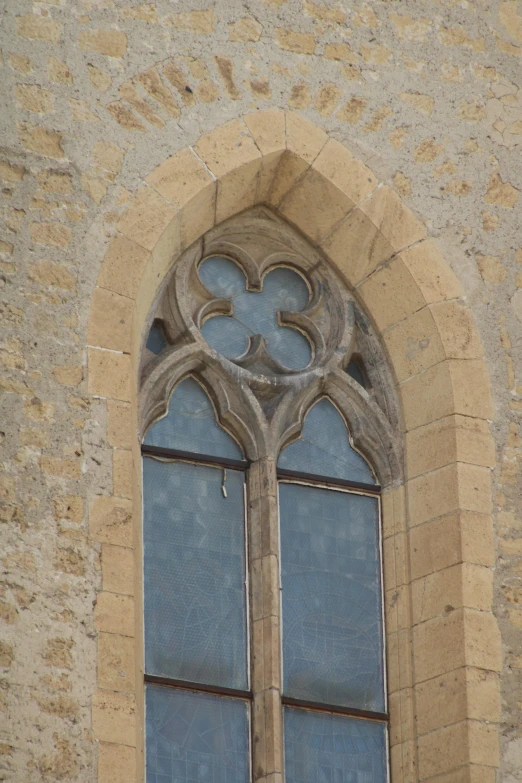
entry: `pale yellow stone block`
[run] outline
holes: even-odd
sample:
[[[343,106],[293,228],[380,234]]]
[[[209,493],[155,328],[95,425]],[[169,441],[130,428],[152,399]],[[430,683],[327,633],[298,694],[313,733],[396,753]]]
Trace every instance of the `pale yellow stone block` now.
[[[413,582],[411,586],[412,602],[412,621],[414,625],[447,613],[458,608],[465,607],[490,612],[493,592],[493,572],[486,567],[463,563],[434,573]]]
[[[129,355],[89,347],[88,352],[88,392],[97,396],[113,398],[125,401],[131,401],[131,367]]]
[[[207,186],[213,182],[213,177],[200,160],[190,148],[185,148],[163,162],[146,177],[146,182],[157,191],[164,198],[180,209],[203,191]]]
[[[309,166],[309,162],[288,150],[270,161],[264,159],[259,179],[259,196],[260,200],[277,207],[285,196],[292,188]]]
[[[390,243],[396,252],[426,237],[426,229],[407,207],[403,203],[400,197],[390,187],[383,185],[375,190],[369,198],[361,204],[361,209]]]
[[[116,400],[107,400],[107,407],[108,418],[107,429],[107,436],[109,445],[119,448],[128,449],[132,448],[134,437],[132,426],[131,409],[129,404]]]
[[[385,596],[385,610],[386,628],[388,633],[394,633],[402,630],[406,630],[410,627],[411,621],[410,615],[411,611],[410,606],[410,591],[409,586],[404,585],[388,591]]]
[[[286,145],[285,132],[286,125],[285,118],[285,113],[279,109],[273,109],[261,112],[256,112],[246,115],[244,120],[250,132],[255,143],[263,156],[266,156],[284,150]]]
[[[129,637],[134,637],[135,633],[135,614],[134,610],[135,604],[133,596],[119,594],[108,592],[99,592],[97,596],[96,604],[94,608],[94,626],[97,631]]]
[[[410,630],[402,630],[396,633],[387,634],[386,640],[387,644],[387,652],[386,650],[388,681],[387,679],[388,692],[392,693],[405,688],[410,688],[413,683],[412,660],[412,639]]]
[[[279,208],[282,215],[299,228],[310,238],[312,242],[318,243],[327,236],[336,224],[353,208],[354,204],[346,195],[320,173],[310,168],[283,200]]]
[[[414,736],[414,724],[413,717],[414,713],[413,702],[413,689],[407,688],[390,694],[389,699],[390,730],[389,737],[390,747],[412,740]]]
[[[130,207],[118,223],[118,230],[125,236],[147,250],[153,250],[156,244],[171,222],[176,217],[177,209],[171,204],[165,200],[153,189],[149,187],[140,187]]]
[[[492,420],[494,416],[494,412],[489,375],[485,362],[480,359],[475,360],[452,360],[448,362],[450,375],[453,385],[455,405],[455,412],[463,415]]]
[[[180,250],[189,247],[196,240],[212,228],[216,221],[216,206],[217,184],[214,180],[211,184],[201,190],[199,194],[189,201],[181,208],[180,215],[181,220],[180,233]]]
[[[422,293],[427,304],[456,298],[463,295],[463,290],[458,279],[440,252],[433,239],[429,239],[401,252],[400,257],[407,267]]]
[[[134,571],[134,552],[132,548],[103,543],[102,546],[101,556],[102,572],[102,585],[104,591],[128,595],[134,595],[134,582],[135,578]]]
[[[350,152],[340,143],[334,139],[330,139],[313,162],[312,167],[334,185],[352,202],[356,204],[366,198],[374,191],[378,184],[377,179],[370,169],[360,161],[354,158]]]
[[[491,477],[489,468],[462,463],[453,463],[442,468],[408,481],[408,508],[410,525],[415,526],[433,518],[439,517],[453,511],[462,510],[473,511],[486,514],[491,512]]]
[[[97,682],[99,687],[108,690],[129,692],[135,689],[135,641],[132,637],[102,632],[98,634],[97,645],[98,658],[97,665]]]
[[[422,735],[445,726],[449,726],[467,718],[482,721],[498,722],[500,718],[500,705],[499,678],[496,672],[466,667],[448,673],[419,684],[415,689],[417,724],[418,733]]]
[[[413,783],[417,780],[416,769],[416,744],[412,741],[408,741],[395,745],[390,748],[390,763],[391,779],[403,783]]]
[[[396,257],[388,264],[378,269],[358,286],[357,290],[368,310],[378,329],[382,331],[420,309],[424,306],[424,299],[422,293],[400,257]]]
[[[132,452],[129,450],[113,450],[113,491],[116,496],[128,498],[132,498],[133,484],[133,467]]]
[[[136,750],[132,747],[124,745],[100,742],[98,746],[98,783],[130,783],[136,779]]]
[[[406,428],[410,430],[454,413],[478,418],[491,419],[493,415],[491,395],[487,370],[482,360],[446,360],[420,374],[405,381],[400,385],[400,391]]]
[[[121,693],[105,690],[99,690],[93,695],[92,704],[92,726],[95,737],[104,742],[124,745],[134,748],[136,743],[136,708],[134,695]]]
[[[469,763],[475,763],[493,767],[498,766],[499,756],[498,731],[496,726],[474,721],[464,721],[420,737],[418,741],[419,759],[419,774],[424,779],[431,776],[444,773]]]
[[[383,334],[383,339],[390,356],[392,365],[398,381],[402,381],[425,370],[445,359],[445,351],[434,319],[429,309],[424,307],[388,329]]]
[[[425,780],[423,783],[495,783],[496,779],[496,770],[491,767],[487,767],[475,764],[471,765],[468,764],[464,766],[442,775],[438,775]]]
[[[328,141],[328,137],[326,133],[315,125],[299,115],[292,112],[287,112],[286,117],[286,135],[287,149],[310,165],[316,159],[322,149]]]
[[[462,562],[467,562],[490,567],[494,561],[493,530],[490,516],[466,511],[458,511],[425,523],[410,530],[411,570],[412,580]]]
[[[343,222],[333,230],[331,234],[321,243],[322,249],[341,273],[351,286],[355,286],[367,277],[379,266],[394,254],[394,249],[388,241],[374,225],[368,217],[358,208],[353,209]]]
[[[400,533],[395,535],[384,538],[382,543],[383,553],[384,584],[385,592],[397,587],[409,583],[409,559],[406,534]]]
[[[28,14],[16,17],[19,36],[33,40],[42,41],[52,44],[59,43],[63,30],[63,26],[62,22],[44,16],[39,14]]]
[[[407,432],[406,437],[406,462],[407,476],[411,478],[437,469],[453,462],[463,462],[494,468],[496,460],[495,445],[486,420],[458,415],[449,416]]]
[[[470,609],[458,609],[444,616],[438,617],[414,627],[413,634],[415,670],[416,682],[421,682],[464,666],[468,666],[496,671],[500,671],[501,663],[501,651],[500,636],[495,617],[491,614]]]
[[[382,530],[382,534],[384,538],[406,531],[406,516],[405,495],[404,486],[400,486],[395,488],[383,491],[381,499]]]
[[[261,154],[250,134],[248,128],[242,120],[234,119],[217,128],[202,137],[195,146],[195,152],[219,181],[225,175],[243,166],[261,158]]]
[[[133,547],[132,515],[132,504],[129,499],[117,497],[100,495],[93,498],[89,506],[89,529],[92,540],[124,547]]]
[[[216,223],[221,222],[243,210],[254,205],[258,186],[258,179],[261,168],[261,158],[260,156],[247,163],[241,165],[220,177],[217,186],[216,217]]]
[[[118,58],[122,58],[125,54],[127,46],[127,36],[123,31],[112,29],[89,29],[80,33],[78,40],[81,49],[90,51],[94,51],[106,56]]]
[[[476,359],[482,357],[482,348],[479,336],[476,330],[472,319],[470,310],[459,301],[446,301],[431,304],[429,308],[437,325],[440,337],[443,344],[446,357],[454,359]]]
[[[111,242],[104,258],[98,278],[97,285],[102,288],[106,288],[126,297],[135,298],[142,274],[151,257],[149,252],[138,244],[123,236],[116,236]]]
[[[134,304],[133,300],[106,289],[96,287],[93,293],[89,320],[88,343],[92,346],[110,349],[127,353],[131,350],[131,323]]]

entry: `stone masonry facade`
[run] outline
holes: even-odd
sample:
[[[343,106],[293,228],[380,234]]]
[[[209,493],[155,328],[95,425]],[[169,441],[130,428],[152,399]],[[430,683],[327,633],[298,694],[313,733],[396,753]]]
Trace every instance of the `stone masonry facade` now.
[[[258,202],[268,204],[327,256],[365,307],[387,353],[401,403],[405,438],[405,485],[391,489],[383,498],[393,783],[515,783],[522,780],[522,166],[522,3],[515,0],[338,0],[187,0],[140,3],[133,0],[17,0],[2,6],[0,148],[3,224],[0,239],[0,499],[2,582],[0,605],[1,724],[0,779],[28,783],[59,780],[110,783],[142,780],[141,601],[139,523],[140,492],[137,379],[144,328],[172,260],[215,224]],[[278,771],[263,779],[279,783]]]

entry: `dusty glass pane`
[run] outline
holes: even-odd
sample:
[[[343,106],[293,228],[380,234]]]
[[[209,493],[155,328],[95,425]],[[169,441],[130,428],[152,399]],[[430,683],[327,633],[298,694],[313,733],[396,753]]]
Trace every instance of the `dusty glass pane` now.
[[[283,686],[285,695],[311,701],[376,711],[384,711],[383,631],[382,623],[377,499],[344,492],[281,482],[279,486],[281,541],[282,604],[283,626]]]
[[[198,693],[148,684],[146,690],[146,783],[249,783],[249,746],[247,704],[241,700]]]
[[[159,354],[167,345],[162,329],[158,325],[153,325],[151,328],[147,339],[146,348],[150,351],[155,354]]]
[[[382,723],[299,709],[284,708],[285,776],[285,783],[384,783],[387,779],[386,737],[386,726]]]
[[[151,425],[144,438],[144,444],[235,459],[242,459],[241,451],[235,441],[216,422],[214,409],[206,393],[194,379],[189,377],[178,384],[171,396],[167,415]]]
[[[279,456],[278,466],[285,469],[325,476],[375,484],[376,480],[370,468],[362,456],[352,448],[344,420],[333,404],[325,398],[321,398],[307,413],[300,438],[286,447]]]
[[[303,279],[296,272],[284,267],[279,267],[268,272],[263,281],[263,291],[255,292],[246,290],[246,280],[242,271],[236,264],[227,258],[215,256],[204,260],[199,269],[199,275],[206,288],[217,297],[233,300],[233,316],[212,316],[203,325],[201,331],[210,346],[228,358],[238,358],[248,349],[248,337],[260,334],[265,338],[267,349],[274,360],[291,369],[302,369],[310,363],[311,351],[309,343],[302,333],[295,329],[279,325],[277,315],[281,311],[299,312],[305,308],[309,299],[309,291]]]
[[[247,689],[247,637],[245,575],[244,479],[242,472],[226,470],[226,498],[222,491],[224,473],[221,469],[179,462],[165,463],[146,457],[143,462],[144,532],[145,665],[147,673],[190,681],[242,689]]]

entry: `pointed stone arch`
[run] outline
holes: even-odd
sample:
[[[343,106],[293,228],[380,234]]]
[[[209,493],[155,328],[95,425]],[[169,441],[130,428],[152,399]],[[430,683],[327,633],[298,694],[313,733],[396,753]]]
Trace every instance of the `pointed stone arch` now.
[[[494,554],[491,515],[491,471],[496,456],[487,421],[493,417],[489,380],[480,342],[458,280],[421,223],[388,185],[380,184],[372,172],[337,141],[296,114],[271,109],[228,122],[164,161],[146,177],[123,218],[103,260],[92,300],[89,328],[88,386],[90,394],[107,399],[109,440],[119,464],[135,465],[132,511],[138,523],[115,535],[111,519],[118,497],[91,504],[91,532],[93,540],[134,549],[140,563],[139,522],[141,510],[137,429],[137,375],[147,319],[173,261],[198,238],[216,224],[255,204],[266,204],[299,229],[331,262],[357,296],[381,337],[393,369],[402,410],[405,444],[405,484],[387,491],[383,498],[384,558],[387,614],[388,680],[391,720],[391,763],[393,783],[436,780],[489,783],[494,780],[498,756],[500,638],[491,606]],[[139,694],[111,692],[102,676],[93,704],[93,727],[104,753],[132,766],[139,757],[133,779],[140,780],[142,720]],[[139,590],[135,590],[136,618],[141,618]],[[141,672],[140,644],[136,645],[136,672]]]

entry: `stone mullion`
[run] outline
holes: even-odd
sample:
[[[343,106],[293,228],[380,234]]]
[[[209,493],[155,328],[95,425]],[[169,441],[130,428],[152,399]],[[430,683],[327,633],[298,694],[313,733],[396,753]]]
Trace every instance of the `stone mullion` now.
[[[281,655],[280,582],[279,557],[279,536],[276,465],[273,459],[263,459],[253,464],[249,472],[248,490],[249,496],[248,508],[251,616],[251,667],[253,698],[252,723],[253,751],[253,781],[276,783],[282,776]]]

